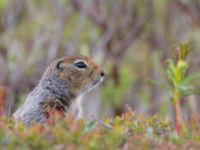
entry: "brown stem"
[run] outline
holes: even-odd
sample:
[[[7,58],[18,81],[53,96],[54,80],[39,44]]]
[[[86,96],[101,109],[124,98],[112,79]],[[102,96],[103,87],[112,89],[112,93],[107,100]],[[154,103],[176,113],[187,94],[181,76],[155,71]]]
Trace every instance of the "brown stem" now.
[[[0,86],[0,116],[3,116],[5,112],[5,108],[6,96],[6,87],[2,86]]]
[[[182,99],[178,100],[175,102],[175,106],[176,116],[175,115],[176,119],[175,122],[176,120],[176,131],[179,136],[182,132],[183,128],[183,125],[182,115],[181,104],[181,100]]]

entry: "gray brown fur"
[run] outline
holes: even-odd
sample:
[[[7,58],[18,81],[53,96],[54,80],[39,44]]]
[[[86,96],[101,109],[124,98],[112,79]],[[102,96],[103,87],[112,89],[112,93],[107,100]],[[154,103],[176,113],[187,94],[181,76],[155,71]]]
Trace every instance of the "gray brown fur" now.
[[[57,109],[61,110],[65,112],[69,112],[70,111],[76,115],[81,115],[81,111],[80,100],[76,100],[86,91],[94,87],[94,83],[99,83],[101,76],[98,74],[102,72],[99,66],[95,65],[93,61],[88,58],[84,57],[76,57],[72,58],[65,57],[67,58],[62,58],[55,61],[48,67],[39,83],[28,96],[25,101],[23,105],[14,113],[13,117],[18,121],[22,122],[27,125],[31,125],[35,122],[42,123],[46,122],[47,119],[45,111],[45,105],[49,102],[53,103]],[[73,68],[73,64],[76,59],[80,60],[82,59],[88,62],[90,66],[89,65],[91,72],[95,75],[91,76],[85,69],[85,74]],[[56,67],[62,60],[65,66],[65,72],[57,69]],[[79,73],[80,79],[76,79],[77,77],[72,76],[71,69],[75,73],[74,76]]]

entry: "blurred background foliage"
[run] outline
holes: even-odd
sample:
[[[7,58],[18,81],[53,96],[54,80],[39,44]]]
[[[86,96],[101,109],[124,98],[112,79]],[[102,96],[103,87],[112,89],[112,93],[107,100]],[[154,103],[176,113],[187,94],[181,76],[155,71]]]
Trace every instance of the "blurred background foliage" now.
[[[191,41],[192,51],[188,61],[192,64],[188,72],[199,72],[200,66],[200,0],[161,0],[157,1],[153,0],[28,0],[0,0],[0,83],[2,95],[5,95],[6,104],[5,114],[10,115],[25,98],[30,91],[36,85],[40,78],[46,67],[53,59],[67,55],[76,55],[78,54],[90,56],[103,65],[106,72],[106,77],[104,82],[101,87],[90,92],[85,98],[84,108],[86,118],[93,116],[98,117],[105,117],[118,115],[125,111],[127,104],[136,111],[152,115],[158,113],[164,116],[169,115],[174,119],[174,107],[170,100],[172,96],[166,74],[167,62],[167,58],[172,58],[174,51],[181,41]],[[183,100],[184,113],[185,119],[189,119],[192,114],[200,115],[200,97],[197,95],[192,95]],[[200,88],[200,80],[195,80],[195,86]]]

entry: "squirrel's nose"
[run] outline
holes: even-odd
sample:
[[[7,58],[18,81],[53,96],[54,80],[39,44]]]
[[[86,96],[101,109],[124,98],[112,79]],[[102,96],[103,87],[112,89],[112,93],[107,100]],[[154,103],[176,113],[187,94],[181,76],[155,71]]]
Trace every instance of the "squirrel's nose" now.
[[[102,72],[100,73],[102,77],[105,76],[105,72],[104,71],[100,71]]]

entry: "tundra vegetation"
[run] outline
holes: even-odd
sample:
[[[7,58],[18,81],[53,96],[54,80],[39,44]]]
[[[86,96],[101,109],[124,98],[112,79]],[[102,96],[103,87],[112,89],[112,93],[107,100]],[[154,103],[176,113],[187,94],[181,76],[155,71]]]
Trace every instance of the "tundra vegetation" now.
[[[199,119],[200,111],[200,0],[194,0],[187,1],[181,0],[81,0],[0,0],[0,128],[0,149],[101,149],[200,149],[200,123]],[[28,128],[24,125],[15,123],[10,116],[24,100],[29,92],[34,88],[48,64],[53,60],[64,55],[84,55],[92,57],[104,67],[107,74],[103,84],[85,96],[83,105],[84,119],[74,121],[72,116],[64,117],[55,112],[54,117],[45,125],[36,124]]]

